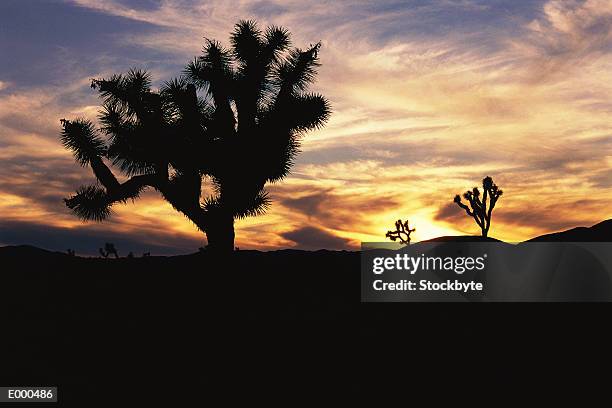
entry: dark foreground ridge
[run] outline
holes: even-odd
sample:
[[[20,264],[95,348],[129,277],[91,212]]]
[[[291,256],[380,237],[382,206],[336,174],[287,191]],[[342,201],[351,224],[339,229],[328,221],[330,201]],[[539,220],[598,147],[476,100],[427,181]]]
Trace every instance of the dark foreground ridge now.
[[[378,375],[368,379],[370,387],[376,380],[404,383],[409,374],[425,380],[440,376],[440,367],[444,367],[444,375],[457,381],[488,373],[478,381],[479,385],[528,378],[520,363],[528,351],[538,350],[538,359],[547,369],[568,364],[567,357],[560,361],[554,345],[561,339],[588,337],[589,342],[605,341],[605,324],[611,311],[608,304],[561,305],[497,304],[368,304],[360,302],[360,252],[339,251],[238,251],[228,258],[204,252],[185,256],[106,259],[77,257],[28,246],[0,247],[1,274],[0,318],[4,326],[0,349],[5,351],[0,381],[4,384],[38,384],[59,385],[64,405],[93,406],[104,401],[111,403],[126,399],[172,401],[171,406],[181,406],[176,399],[199,400],[191,395],[178,396],[172,392],[173,385],[186,389],[235,391],[236,384],[262,389],[266,384],[263,370],[274,370],[274,387],[288,388],[308,384],[362,384],[364,370]],[[582,240],[610,240],[610,220],[580,231]],[[398,377],[380,375],[398,367],[411,367],[410,372]],[[571,231],[550,235],[545,239],[576,240]],[[134,387],[140,387],[151,395],[134,394]],[[114,396],[101,396],[112,385]],[[449,356],[462,361],[447,365]]]
[[[271,252],[239,251],[229,257],[218,257],[203,253],[184,256],[132,258],[82,258],[26,246],[0,248],[1,271],[0,276],[0,319],[4,326],[0,346],[3,354],[0,384],[58,384],[65,403],[76,406],[93,406],[91,395],[101,395],[111,384],[115,397],[100,400],[117,407],[122,399],[164,401],[173,406],[185,406],[176,401],[198,401],[203,391],[213,389],[234,392],[238,383],[255,386],[265,369],[272,369],[276,375],[294,370],[305,376],[312,353],[322,358],[314,349],[341,336],[354,342],[359,336],[359,253],[324,251],[309,252],[288,250]],[[290,383],[296,381],[296,373],[285,378]],[[135,387],[148,395],[134,393]],[[178,395],[179,391],[196,393]]]

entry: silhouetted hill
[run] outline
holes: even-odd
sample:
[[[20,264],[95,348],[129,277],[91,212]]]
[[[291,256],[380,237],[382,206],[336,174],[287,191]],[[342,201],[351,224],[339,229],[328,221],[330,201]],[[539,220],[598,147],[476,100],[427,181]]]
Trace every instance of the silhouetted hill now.
[[[508,304],[471,306],[424,303],[360,303],[360,253],[347,251],[315,251],[285,250],[266,252],[241,250],[226,258],[203,252],[183,256],[109,259],[78,257],[28,246],[0,247],[0,320],[5,324],[0,350],[8,350],[2,364],[0,382],[6,384],[58,384],[64,405],[93,406],[104,399],[101,391],[112,385],[109,407],[126,398],[141,402],[143,398],[169,402],[166,406],[180,406],[173,386],[197,390],[226,390],[229,395],[247,384],[261,390],[271,380],[277,389],[303,384],[338,384],[338,380],[362,386],[365,372],[377,373],[368,377],[368,387],[392,367],[409,367],[414,379],[439,377],[442,366],[445,377],[471,379],[480,372],[519,372],[523,381],[529,373],[522,372],[515,359],[523,353],[519,345],[525,344],[525,333],[529,333],[529,344],[538,350],[568,336],[567,328],[578,335],[598,325],[609,316],[594,309],[565,309],[557,315],[548,309]],[[607,240],[612,222],[606,221],[592,227],[548,235],[572,239]],[[446,354],[451,343],[453,352],[479,359],[482,364],[459,364],[448,367]],[[440,237],[430,242],[495,242],[491,237]],[[496,346],[497,359],[485,359],[487,344]],[[156,390],[146,395],[134,393],[135,384],[145,385],[143,390]],[[537,340],[543,334],[542,321],[546,321],[545,333],[550,341]],[[405,386],[407,371],[395,379]],[[279,374],[272,377],[262,376],[262,369]],[[481,385],[496,379],[492,375],[479,381]],[[163,388],[150,385],[161,382]]]
[[[531,239],[525,242],[612,242],[612,219],[603,221],[590,227],[577,227],[565,231],[542,235]]]
[[[464,236],[443,236],[427,240],[421,241],[422,242],[503,242],[497,239],[489,237],[475,236],[471,236],[468,235]]]
[[[612,242],[612,219],[601,222],[590,227],[577,227],[564,231],[547,234],[532,238],[523,242]],[[495,238],[478,236],[469,236],[443,236],[419,242],[504,242]]]
[[[67,254],[63,254],[58,252],[54,252],[39,248],[34,246],[28,245],[18,245],[16,246],[8,246],[0,247],[0,257],[4,258],[7,257],[20,257],[24,258],[31,257],[40,257],[63,256],[67,256]]]

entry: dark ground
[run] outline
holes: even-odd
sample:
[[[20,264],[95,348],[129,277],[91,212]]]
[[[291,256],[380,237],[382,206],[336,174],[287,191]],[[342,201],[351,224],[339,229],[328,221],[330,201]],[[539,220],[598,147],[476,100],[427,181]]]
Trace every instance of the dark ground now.
[[[608,375],[595,375],[590,366],[606,368],[611,336],[609,332],[611,305],[605,304],[368,304],[360,302],[359,253],[326,251],[310,252],[288,250],[272,252],[240,251],[228,258],[218,258],[206,253],[183,256],[122,259],[78,258],[25,246],[0,248],[0,317],[2,324],[1,385],[59,385],[62,406],[147,406],[151,400],[166,406],[203,406],[219,393],[227,403],[236,398],[263,396],[268,400],[289,391],[297,400],[328,391],[354,397],[371,394],[405,397],[430,388],[471,390],[479,396],[483,389],[503,396],[550,384],[550,392],[574,386],[579,379],[597,388],[607,384]]]

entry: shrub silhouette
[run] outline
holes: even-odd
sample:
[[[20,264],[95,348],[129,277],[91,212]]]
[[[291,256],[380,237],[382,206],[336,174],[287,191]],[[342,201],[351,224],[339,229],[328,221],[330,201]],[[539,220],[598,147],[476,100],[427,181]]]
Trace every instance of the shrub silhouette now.
[[[473,217],[476,222],[481,229],[482,236],[487,238],[491,222],[492,212],[499,198],[502,196],[503,192],[493,181],[491,177],[488,176],[483,179],[483,190],[482,201],[480,197],[480,190],[475,186],[471,191],[467,191],[462,195],[468,202],[469,206],[463,203],[459,195],[455,196],[454,201],[458,206],[465,210],[467,215]]]
[[[415,228],[410,229],[409,225],[409,221],[407,219],[403,224],[401,219],[395,222],[395,231],[388,231],[385,236],[393,241],[395,241],[399,239],[400,243],[405,245],[409,245],[411,240],[410,236],[412,232],[415,232]]]
[[[99,251],[101,255],[105,258],[112,254],[116,257],[114,258],[119,258],[119,256],[114,244],[110,243],[105,243],[104,249],[99,247]]]
[[[74,257],[76,255],[75,250],[69,248],[68,250],[67,248],[67,254],[70,256]]]
[[[261,32],[254,21],[239,21],[231,35],[231,49],[226,49],[218,41],[206,40],[202,55],[189,64],[181,77],[166,82],[159,91],[152,90],[150,75],[145,71],[131,70],[127,74],[92,80],[92,87],[98,91],[103,101],[98,130],[90,120],[62,120],[62,145],[73,151],[76,161],[91,168],[99,184],[80,187],[72,197],[65,199],[66,205],[84,220],[102,221],[111,215],[111,206],[136,199],[148,187],[154,188],[176,209],[192,221],[207,236],[208,248],[231,252],[234,248],[234,219],[263,214],[271,204],[264,185],[279,181],[288,175],[304,133],[323,126],[330,114],[330,105],[322,95],[307,92],[308,87],[315,79],[320,42],[303,49],[290,48],[290,35],[286,29],[272,26]],[[121,183],[103,160],[107,159],[130,179]],[[211,194],[203,194],[203,185],[208,180]]]

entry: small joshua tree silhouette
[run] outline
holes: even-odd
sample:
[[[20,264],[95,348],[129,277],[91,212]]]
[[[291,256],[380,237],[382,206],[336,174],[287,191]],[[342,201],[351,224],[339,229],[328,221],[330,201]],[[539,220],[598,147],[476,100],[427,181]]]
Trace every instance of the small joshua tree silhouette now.
[[[112,254],[116,257],[114,258],[119,258],[119,256],[114,244],[110,243],[105,243],[104,249],[100,248],[99,251],[101,255],[105,258]]]
[[[67,254],[70,256],[75,256],[75,250],[69,248],[68,250],[67,248]]]
[[[504,193],[493,181],[491,177],[488,176],[483,179],[483,193],[481,201],[479,187],[474,187],[471,191],[467,191],[462,195],[468,201],[469,206],[463,203],[459,194],[455,196],[454,201],[458,206],[465,210],[467,215],[473,217],[476,222],[481,229],[482,237],[487,237],[491,222],[492,212],[499,198]]]
[[[396,230],[394,231],[388,231],[385,236],[393,241],[395,241],[399,239],[400,243],[405,245],[409,245],[411,240],[410,236],[412,232],[415,232],[415,228],[410,229],[409,225],[409,221],[407,219],[403,224],[401,219],[395,222],[395,226]]]

